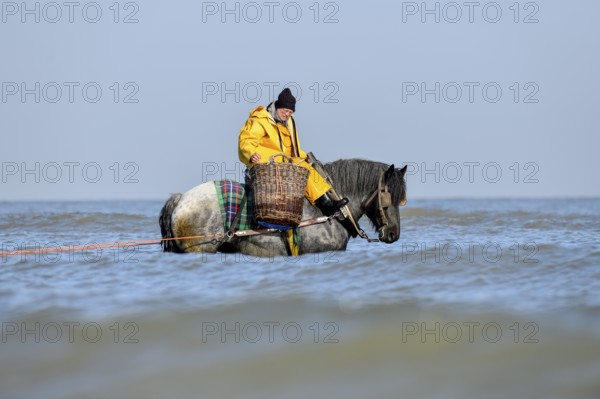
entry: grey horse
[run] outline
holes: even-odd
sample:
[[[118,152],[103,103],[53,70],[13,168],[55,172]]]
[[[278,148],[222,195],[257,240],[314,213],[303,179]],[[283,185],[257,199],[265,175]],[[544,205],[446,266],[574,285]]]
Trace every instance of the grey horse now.
[[[214,183],[210,181],[199,185],[182,194],[174,194],[167,200],[160,213],[159,222],[163,239],[163,248],[165,252],[240,252],[246,255],[268,257],[289,255],[286,239],[280,232],[244,237],[236,237],[225,244],[221,241],[225,231]],[[406,185],[404,177],[407,167],[396,169],[393,165],[358,159],[347,159],[324,164],[324,168],[330,176],[338,193],[349,199],[349,208],[356,222],[365,214],[379,233],[379,239],[386,243],[393,243],[400,238],[400,215],[399,206],[406,201]],[[356,237],[356,232],[334,219],[334,221],[298,228],[300,254],[345,250],[350,237]],[[306,200],[303,209],[303,220],[321,216],[321,211]],[[391,203],[379,204],[381,196],[375,194],[384,186],[391,195]],[[177,240],[176,237],[198,237],[196,238]]]

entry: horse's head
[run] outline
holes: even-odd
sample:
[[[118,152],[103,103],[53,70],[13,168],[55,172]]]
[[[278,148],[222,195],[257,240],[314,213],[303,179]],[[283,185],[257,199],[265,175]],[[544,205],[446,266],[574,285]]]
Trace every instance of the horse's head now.
[[[406,204],[406,189],[404,177],[408,166],[396,170],[393,164],[386,170],[382,170],[380,173],[377,186],[372,193],[365,199],[361,205],[362,211],[369,219],[378,231],[380,241],[387,243],[392,243],[398,240],[400,236],[400,215],[399,206]]]

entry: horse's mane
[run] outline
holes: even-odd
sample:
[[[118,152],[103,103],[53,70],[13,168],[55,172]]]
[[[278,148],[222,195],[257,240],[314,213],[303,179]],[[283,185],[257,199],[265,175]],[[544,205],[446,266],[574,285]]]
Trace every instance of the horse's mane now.
[[[324,164],[325,169],[331,177],[337,190],[344,195],[354,196],[359,197],[368,195],[374,191],[377,186],[380,173],[387,170],[390,166],[383,163],[359,159],[341,159],[333,162]],[[401,173],[396,172],[388,182],[388,186],[391,193],[393,205],[398,206],[406,194],[406,187],[404,179]]]

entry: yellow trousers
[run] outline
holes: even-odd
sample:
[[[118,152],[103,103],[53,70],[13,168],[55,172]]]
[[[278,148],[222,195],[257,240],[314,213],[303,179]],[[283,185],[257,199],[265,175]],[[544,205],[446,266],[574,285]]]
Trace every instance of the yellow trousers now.
[[[327,182],[308,162],[303,161],[298,164],[310,171],[305,192],[305,196],[311,204],[314,204],[316,200],[330,190],[331,186]],[[296,162],[300,161],[300,158],[294,158],[295,163]]]

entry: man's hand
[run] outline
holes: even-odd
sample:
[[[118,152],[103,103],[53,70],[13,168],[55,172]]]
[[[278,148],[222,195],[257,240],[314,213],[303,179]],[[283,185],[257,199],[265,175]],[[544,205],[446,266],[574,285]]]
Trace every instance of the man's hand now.
[[[252,163],[259,163],[261,159],[261,155],[259,153],[255,153],[251,156],[250,161]]]

